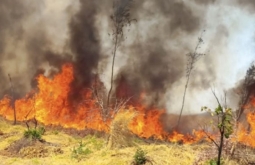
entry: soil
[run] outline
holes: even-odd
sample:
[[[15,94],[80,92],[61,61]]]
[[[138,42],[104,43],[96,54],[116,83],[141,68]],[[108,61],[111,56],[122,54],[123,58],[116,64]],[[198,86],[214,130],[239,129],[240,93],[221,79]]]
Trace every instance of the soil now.
[[[11,157],[24,157],[28,158],[41,157],[47,157],[53,154],[57,155],[58,154],[62,154],[63,152],[59,146],[49,143],[43,140],[33,140],[28,138],[24,138],[24,137],[20,139],[11,144],[10,146],[1,151],[0,152],[1,155]]]

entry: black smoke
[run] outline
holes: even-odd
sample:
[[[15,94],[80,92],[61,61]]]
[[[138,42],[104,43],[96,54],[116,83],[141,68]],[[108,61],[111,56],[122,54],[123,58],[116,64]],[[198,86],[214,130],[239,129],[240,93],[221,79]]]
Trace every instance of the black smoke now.
[[[96,1],[80,0],[80,7],[78,12],[74,15],[69,23],[69,30],[70,36],[69,45],[71,50],[74,55],[75,60],[74,65],[74,69],[75,79],[70,86],[72,87],[70,95],[70,99],[79,99],[81,89],[89,86],[91,82],[95,75],[95,72],[92,71],[96,71],[98,64],[100,60],[100,42],[98,38],[98,30],[95,26],[96,16],[98,12],[98,6],[100,1]]]
[[[177,49],[171,46],[172,45],[166,46],[166,42],[170,41],[170,44],[179,39],[182,34],[188,35],[198,35],[201,28],[201,22],[202,20],[191,7],[183,2],[177,1],[156,0],[152,1],[151,8],[144,8],[146,1],[133,2],[135,6],[131,11],[131,16],[139,21],[143,21],[145,19],[149,19],[155,15],[159,15],[161,18],[165,18],[165,20],[160,21],[160,28],[155,29],[151,27],[151,32],[147,34],[146,39],[141,42],[140,36],[137,37],[137,41],[132,44],[125,50],[129,49],[129,55],[127,64],[123,67],[119,73],[119,77],[126,76],[129,85],[133,87],[137,94],[144,90],[156,103],[167,91],[167,89],[171,88],[173,84],[185,75],[185,66],[186,68],[185,54],[192,50],[192,47],[186,45],[182,45]],[[129,37],[128,31],[125,36]],[[145,24],[144,28],[146,28]]]

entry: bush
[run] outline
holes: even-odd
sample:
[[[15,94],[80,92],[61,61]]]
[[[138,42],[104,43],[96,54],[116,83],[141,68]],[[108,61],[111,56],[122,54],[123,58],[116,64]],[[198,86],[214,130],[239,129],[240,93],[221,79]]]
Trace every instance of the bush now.
[[[34,129],[32,130],[28,130],[24,132],[24,137],[26,138],[30,138],[34,140],[38,139],[39,140],[41,139],[41,135],[40,132]]]
[[[75,146],[72,151],[72,156],[71,154],[72,158],[80,159],[82,155],[87,155],[93,152],[89,149],[84,147],[87,146],[81,142],[83,141],[79,142],[79,146],[76,148]]]
[[[140,148],[139,147],[136,151],[135,155],[134,156],[134,164],[137,165],[141,165],[145,164],[147,160],[146,155],[146,153]]]
[[[217,158],[215,159],[211,159],[205,162],[206,165],[217,165]],[[221,163],[219,164],[223,165],[224,163],[223,159],[221,159]]]
[[[43,135],[45,131],[44,127],[40,127],[37,131],[37,129],[29,129],[24,132],[24,137],[26,138],[30,138],[34,140],[41,140],[42,139],[42,135]]]

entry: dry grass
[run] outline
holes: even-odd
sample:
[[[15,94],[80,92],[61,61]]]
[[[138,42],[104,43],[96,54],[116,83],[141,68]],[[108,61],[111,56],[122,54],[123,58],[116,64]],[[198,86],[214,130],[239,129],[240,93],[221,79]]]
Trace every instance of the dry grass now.
[[[58,148],[60,148],[63,153],[59,153],[51,152],[47,153],[47,157],[36,157],[32,158],[24,157],[8,157],[0,154],[0,165],[76,165],[126,165],[130,165],[133,160],[133,157],[138,147],[145,151],[148,158],[152,161],[154,165],[192,165],[196,160],[199,154],[208,148],[208,145],[204,144],[190,145],[183,145],[164,143],[166,144],[147,144],[136,139],[136,145],[134,146],[109,149],[106,144],[106,139],[93,136],[79,137],[68,135],[60,131],[47,131],[47,128],[45,133],[42,138],[47,142],[53,144]],[[26,128],[27,127],[18,125],[14,126],[0,119],[0,130],[4,133],[0,137],[0,151],[11,145],[15,141],[23,137],[23,133]],[[126,139],[127,141],[132,136],[127,132],[126,127],[129,122],[128,121],[132,118],[134,114],[126,114],[122,116],[118,116],[113,125],[112,130],[114,144],[121,146],[127,145]],[[73,149],[78,147],[80,142],[91,151],[89,154],[80,155],[79,159],[72,158]],[[225,164],[234,165],[236,163],[230,160]],[[36,149],[30,146],[30,148],[22,149],[29,153],[31,148]],[[45,146],[45,149],[52,150],[52,146]],[[125,136],[120,135],[124,132]]]
[[[129,147],[133,145],[132,140],[133,137],[131,132],[129,131],[128,126],[129,124],[135,116],[135,112],[128,111],[124,111],[122,112],[117,114],[111,124],[110,129],[110,135],[108,145],[109,148],[114,148]]]

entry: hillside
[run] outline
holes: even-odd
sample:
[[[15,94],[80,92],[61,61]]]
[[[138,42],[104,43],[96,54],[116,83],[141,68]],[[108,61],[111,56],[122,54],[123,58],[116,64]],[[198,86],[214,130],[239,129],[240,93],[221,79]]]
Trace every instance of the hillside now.
[[[137,138],[132,139],[134,140],[133,146],[129,147],[124,147],[109,149],[106,144],[106,136],[101,134],[87,135],[75,133],[59,128],[46,128],[46,132],[43,136],[44,141],[28,142],[28,140],[23,137],[24,131],[27,129],[24,124],[20,123],[14,126],[8,121],[1,118],[0,121],[0,128],[1,132],[0,139],[0,164],[5,165],[80,165],[78,164],[88,165],[92,164],[97,165],[128,165],[132,163],[137,149],[140,148],[146,153],[146,157],[150,161],[147,164],[153,163],[155,165],[192,165],[200,159],[206,159],[202,155],[211,150],[211,143],[202,142],[198,144],[189,145],[174,143],[169,143],[150,140],[145,140]],[[238,164],[233,161],[228,161],[227,164]],[[198,164],[205,164],[203,160]]]

